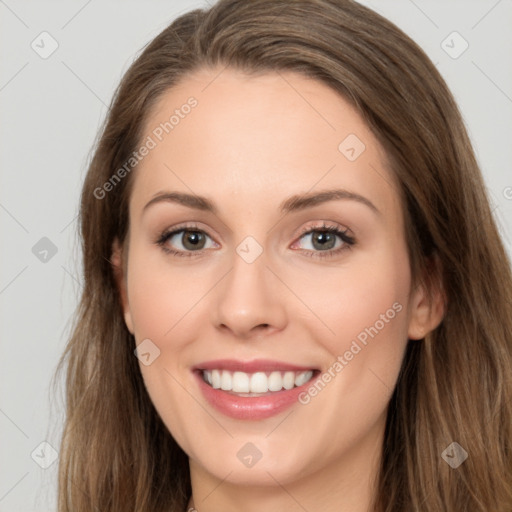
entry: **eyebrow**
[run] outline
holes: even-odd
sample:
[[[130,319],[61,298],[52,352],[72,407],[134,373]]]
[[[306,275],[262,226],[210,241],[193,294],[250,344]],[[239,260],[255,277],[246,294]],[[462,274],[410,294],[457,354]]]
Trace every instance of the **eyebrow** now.
[[[350,200],[355,201],[367,206],[375,213],[379,215],[382,214],[370,200],[359,194],[341,189],[333,189],[324,191],[291,196],[280,204],[279,209],[282,213],[287,213],[307,209],[329,201],[338,200]],[[205,197],[181,192],[169,192],[163,191],[156,194],[143,208],[143,213],[152,205],[163,202],[176,203],[194,209],[211,212],[216,215],[218,211],[213,201]]]

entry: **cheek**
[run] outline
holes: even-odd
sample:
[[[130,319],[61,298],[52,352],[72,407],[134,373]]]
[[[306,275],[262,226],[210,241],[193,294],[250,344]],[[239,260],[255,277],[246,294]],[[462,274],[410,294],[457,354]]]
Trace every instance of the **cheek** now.
[[[308,304],[321,320],[326,329],[318,329],[316,337],[318,343],[322,345],[331,356],[332,365],[337,360],[340,364],[336,368],[351,376],[350,382],[358,382],[361,378],[361,372],[373,369],[386,385],[393,386],[399,370],[407,340],[407,305],[410,281],[410,274],[406,249],[399,251],[383,251],[378,258],[372,258],[371,262],[361,260],[358,264],[333,272],[327,280],[319,275],[315,286],[304,287],[301,292]]]
[[[407,342],[407,297],[410,276],[406,253],[390,252],[387,256],[382,252],[381,258],[347,269],[346,273],[338,271],[330,280],[324,280],[323,294],[312,288],[309,298],[316,308],[322,303],[321,318],[334,333],[320,335],[311,322],[309,326],[318,346],[322,346],[329,354],[322,373],[299,398],[311,418],[324,417],[323,426],[317,425],[320,437],[329,438],[332,446],[343,447],[355,445],[361,435],[382,419],[396,384]],[[333,449],[332,456],[340,453]]]
[[[130,310],[134,325],[136,345],[144,346],[144,352],[149,352],[148,365],[141,359],[139,366],[146,388],[156,409],[176,439],[181,440],[185,438],[186,427],[181,422],[176,420],[176,411],[190,405],[190,396],[185,390],[187,386],[181,372],[183,365],[183,352],[188,343],[188,337],[193,335],[194,306],[205,292],[189,274],[185,267],[171,268],[164,258],[142,248],[133,247],[128,270],[128,298]]]
[[[172,338],[172,333],[191,310],[192,306],[197,302],[204,293],[203,288],[185,266],[172,268],[165,259],[155,251],[134,250],[131,257],[128,273],[128,299],[135,330],[135,338],[139,341],[146,338],[154,339],[158,343],[162,340]]]

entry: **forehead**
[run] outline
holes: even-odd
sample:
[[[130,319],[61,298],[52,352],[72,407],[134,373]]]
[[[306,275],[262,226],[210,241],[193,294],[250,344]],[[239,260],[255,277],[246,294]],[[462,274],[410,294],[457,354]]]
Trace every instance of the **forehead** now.
[[[279,205],[284,197],[317,189],[341,187],[372,196],[382,204],[387,198],[375,198],[387,190],[393,196],[393,175],[387,170],[385,155],[380,145],[357,111],[333,89],[322,83],[294,72],[278,72],[250,75],[231,69],[200,69],[186,77],[162,96],[147,119],[143,139],[151,142],[151,148],[136,169],[132,201],[139,210],[155,193],[166,190],[178,190],[205,196],[240,200],[247,208],[256,202]]]

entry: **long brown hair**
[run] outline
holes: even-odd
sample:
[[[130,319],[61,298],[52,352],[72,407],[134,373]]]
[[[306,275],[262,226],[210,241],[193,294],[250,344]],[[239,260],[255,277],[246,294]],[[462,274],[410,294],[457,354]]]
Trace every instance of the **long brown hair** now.
[[[195,10],[179,17],[146,47],[121,80],[94,151],[83,187],[80,214],[84,285],[68,345],[59,362],[58,373],[66,365],[66,418],[60,451],[58,512],[184,511],[191,491],[188,460],[160,419],[145,388],[134,352],[135,340],[126,328],[110,257],[114,239],[126,242],[130,189],[136,167],[100,198],[97,190],[121,168],[139,146],[149,111],[167,90],[195,69],[219,65],[253,73],[291,70],[324,82],[351,103],[359,112],[385,149],[400,189],[414,284],[440,282],[447,302],[443,323],[422,340],[409,342],[399,379],[389,406],[383,454],[373,511],[378,512],[447,511],[508,512],[512,510],[512,281],[510,265],[490,209],[486,189],[459,110],[441,75],[422,50],[396,26],[367,8],[351,0],[221,0],[208,10]],[[454,441],[468,453],[468,459],[455,470],[440,455]]]

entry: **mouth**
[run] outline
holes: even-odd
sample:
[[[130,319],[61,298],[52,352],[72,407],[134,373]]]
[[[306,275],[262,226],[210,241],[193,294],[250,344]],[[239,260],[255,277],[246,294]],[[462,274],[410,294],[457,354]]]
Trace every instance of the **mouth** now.
[[[197,369],[204,382],[212,388],[224,391],[230,394],[242,397],[257,397],[288,390],[305,385],[318,375],[319,370],[315,369],[302,370],[298,371],[288,370],[258,371],[252,372],[234,371],[218,368],[213,369]]]
[[[299,403],[299,397],[311,383],[320,373],[320,368],[293,364],[281,361],[260,359],[249,361],[245,361],[229,359],[202,362],[191,369],[201,393],[208,404],[222,414],[238,420],[257,421],[272,417]]]

